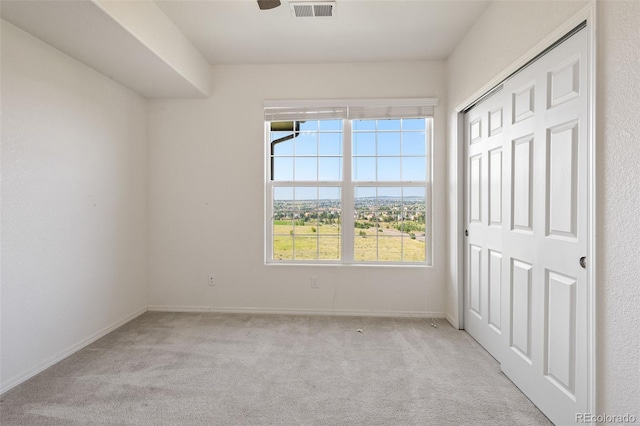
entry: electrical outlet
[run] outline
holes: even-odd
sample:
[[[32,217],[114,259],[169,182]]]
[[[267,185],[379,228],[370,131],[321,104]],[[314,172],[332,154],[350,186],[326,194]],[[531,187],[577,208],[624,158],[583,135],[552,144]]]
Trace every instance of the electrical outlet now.
[[[214,276],[211,274],[209,274],[208,279],[208,284],[209,286],[213,286],[217,285],[215,283]]]
[[[310,280],[311,286],[311,288],[317,289],[318,287],[318,277],[316,276],[312,276]]]

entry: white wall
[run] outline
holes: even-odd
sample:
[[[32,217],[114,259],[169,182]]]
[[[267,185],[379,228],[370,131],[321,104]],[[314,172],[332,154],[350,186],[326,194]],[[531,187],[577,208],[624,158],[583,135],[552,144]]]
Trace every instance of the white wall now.
[[[147,126],[146,103],[142,98],[8,23],[2,20],[1,56],[2,130],[2,170],[1,383],[4,390],[50,364],[80,345],[145,307],[148,299],[147,200]]]
[[[445,72],[444,61],[410,63],[313,65],[217,66],[213,68],[214,95],[208,100],[155,100],[150,102],[150,283],[152,307],[161,308],[239,310],[245,309],[286,311],[406,313],[444,312],[444,271],[446,258],[444,205],[445,163]],[[273,99],[369,98],[425,97],[438,96],[442,105],[436,109],[435,126],[434,212],[434,267],[288,266],[264,265],[264,215],[265,151],[263,117],[263,100]],[[319,277],[319,289],[311,289],[309,282],[311,275]],[[217,286],[207,287],[207,273],[214,274]]]
[[[586,5],[587,1],[500,1],[492,2],[450,56],[447,62],[448,80],[448,139],[451,143],[447,143],[448,180],[447,218],[452,222],[462,214],[457,207],[457,195],[462,189],[461,182],[458,178],[459,168],[456,162],[458,155],[458,146],[452,141],[456,132],[457,121],[455,109],[531,49],[553,31]],[[458,234],[454,226],[449,226],[448,243],[449,258],[446,283],[447,291],[446,310],[449,317],[457,327],[460,313],[458,309],[458,283],[456,275],[460,267]]]
[[[561,1],[550,1],[537,0],[533,1],[504,1],[492,2],[450,56],[447,62],[448,79],[448,107],[452,110],[529,50],[586,5],[588,2],[583,0]]]
[[[640,415],[640,316],[639,312],[640,296],[638,281],[640,274],[640,233],[637,224],[640,207],[640,158],[637,141],[640,130],[637,112],[640,108],[640,83],[638,77],[640,66],[640,39],[637,32],[640,19],[640,1],[604,1],[597,4],[597,80],[598,90],[597,123],[597,173],[599,177],[597,223],[598,256],[597,263],[598,275],[596,283],[598,297],[597,360],[597,413]],[[584,6],[584,2],[493,2],[448,60],[450,136],[454,134],[455,118],[454,108],[492,79]],[[450,260],[447,284],[447,314],[457,318],[458,285],[453,276],[456,265],[457,242],[454,228],[450,225]],[[457,216],[454,193],[459,184],[455,172],[457,148],[453,142],[448,145],[449,181],[449,213]]]
[[[640,218],[640,122],[638,116],[640,102],[640,2],[634,1],[602,2],[598,4],[598,80],[598,105],[597,128],[599,195],[597,215],[599,219],[597,235],[599,254],[598,261],[599,275],[597,283],[598,309],[598,396],[599,411],[610,413],[634,412],[640,419],[640,228],[637,223]]]

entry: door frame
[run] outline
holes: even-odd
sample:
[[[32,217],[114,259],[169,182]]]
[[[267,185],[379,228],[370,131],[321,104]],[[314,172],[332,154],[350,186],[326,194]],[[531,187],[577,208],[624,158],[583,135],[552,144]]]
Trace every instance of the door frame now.
[[[455,215],[450,222],[450,233],[454,238],[453,242],[454,248],[450,252],[452,258],[452,280],[457,290],[455,297],[457,306],[457,317],[446,316],[457,329],[464,329],[464,272],[465,258],[464,247],[465,211],[466,203],[464,193],[465,182],[464,115],[466,110],[477,102],[515,72],[530,62],[586,20],[587,41],[589,57],[587,62],[588,74],[588,103],[589,107],[587,129],[587,173],[588,177],[587,188],[587,292],[588,378],[587,384],[588,404],[588,412],[597,413],[596,383],[597,375],[596,362],[597,262],[596,228],[597,220],[597,199],[596,101],[596,2],[592,1],[512,64],[455,108],[455,120],[452,124],[454,149],[455,163],[450,163],[455,169],[450,175],[456,180],[452,182],[455,211]]]

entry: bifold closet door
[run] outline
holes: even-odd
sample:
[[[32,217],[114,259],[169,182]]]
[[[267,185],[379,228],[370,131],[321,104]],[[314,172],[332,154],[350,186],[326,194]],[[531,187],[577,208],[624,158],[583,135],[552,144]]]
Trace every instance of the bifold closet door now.
[[[576,413],[587,412],[587,275],[580,259],[587,254],[587,132],[588,104],[586,31],[581,30],[503,83],[502,89],[467,112],[465,125],[468,133],[466,179],[468,236],[466,241],[465,282],[465,327],[500,363],[505,374],[556,424],[575,423]],[[502,113],[500,137],[491,136],[493,115],[497,119],[498,110]],[[486,127],[475,140],[477,123],[484,123]]]

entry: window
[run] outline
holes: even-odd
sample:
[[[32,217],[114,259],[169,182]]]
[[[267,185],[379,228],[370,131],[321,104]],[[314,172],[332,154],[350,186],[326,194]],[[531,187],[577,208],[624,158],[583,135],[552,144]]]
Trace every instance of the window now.
[[[407,107],[368,107],[343,105],[323,108],[265,107],[267,146],[267,209],[266,241],[267,263],[427,264],[430,260],[430,153],[432,105]]]

